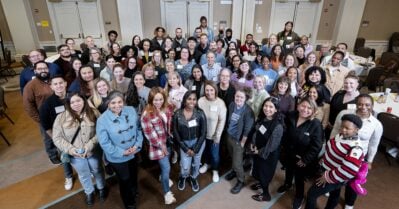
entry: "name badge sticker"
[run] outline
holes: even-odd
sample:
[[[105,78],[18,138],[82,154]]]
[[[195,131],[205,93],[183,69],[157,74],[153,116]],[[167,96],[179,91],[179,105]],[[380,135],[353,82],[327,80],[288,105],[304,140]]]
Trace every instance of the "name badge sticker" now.
[[[63,106],[59,106],[55,107],[55,111],[57,115],[58,114],[61,113],[65,111],[65,107],[62,105]]]
[[[188,124],[190,128],[193,127],[197,126],[197,121],[196,120],[192,120],[188,122]]]
[[[262,124],[259,129],[259,130],[263,136],[266,132],[267,130]]]
[[[194,84],[191,88],[192,91],[195,91],[196,90],[196,86]]]
[[[211,106],[210,109],[210,111],[215,112],[219,111],[218,110],[218,107],[216,106]]]

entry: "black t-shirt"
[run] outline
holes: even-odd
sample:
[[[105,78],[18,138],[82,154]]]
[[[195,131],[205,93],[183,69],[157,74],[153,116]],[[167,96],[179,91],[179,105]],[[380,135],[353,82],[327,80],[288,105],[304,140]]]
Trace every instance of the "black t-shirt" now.
[[[64,112],[65,110],[64,102],[57,96],[57,95],[53,94],[51,96],[47,98],[43,104],[41,106],[39,110],[40,123],[44,130],[48,130],[52,129],[55,120],[58,114]]]

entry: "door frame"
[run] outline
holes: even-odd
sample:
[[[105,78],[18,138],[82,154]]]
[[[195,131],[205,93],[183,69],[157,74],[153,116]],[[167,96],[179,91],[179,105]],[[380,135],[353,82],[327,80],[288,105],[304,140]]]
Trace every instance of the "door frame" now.
[[[184,0],[186,3],[187,1],[192,2],[208,2],[209,4],[209,13],[207,19],[208,23],[208,27],[212,28],[212,30],[214,29],[213,18],[213,1],[215,0]],[[166,28],[166,23],[165,4],[166,2],[170,2],[183,1],[183,0],[160,0],[161,16],[161,21],[162,27]],[[191,37],[194,31],[186,31],[184,32],[189,36],[185,38]],[[187,18],[187,30],[191,29],[190,28],[189,21]],[[171,34],[168,35],[171,36],[173,32],[174,34],[174,28],[173,31],[167,31]],[[187,17],[189,17],[190,14],[187,13]],[[199,25],[199,21],[198,19],[198,23]]]
[[[270,18],[269,29],[269,36],[272,32],[272,25],[274,17],[274,11],[276,6],[276,2],[283,2],[281,3],[288,2],[309,2],[318,3],[317,12],[316,10],[315,24],[313,24],[312,36],[313,37],[309,38],[309,42],[315,44],[317,40],[317,36],[320,22],[320,20],[323,8],[324,0],[319,0],[318,2],[314,1],[304,0],[287,0],[283,1],[279,0],[272,0],[271,14]]]
[[[54,11],[53,4],[56,4],[57,2],[46,1],[50,17],[53,27],[52,27],[55,39],[55,43],[57,46],[61,44],[65,44],[61,41],[60,37],[60,34],[58,30],[58,24],[56,20]],[[102,11],[101,0],[94,0],[91,2],[96,2],[97,4],[97,9],[99,21],[100,29],[100,33],[103,34],[101,39],[104,44],[106,41],[106,37],[107,37],[105,33],[104,23]],[[81,2],[85,2],[85,0],[64,0],[61,2],[77,2],[75,1]],[[85,37],[83,37],[82,40],[85,40]]]

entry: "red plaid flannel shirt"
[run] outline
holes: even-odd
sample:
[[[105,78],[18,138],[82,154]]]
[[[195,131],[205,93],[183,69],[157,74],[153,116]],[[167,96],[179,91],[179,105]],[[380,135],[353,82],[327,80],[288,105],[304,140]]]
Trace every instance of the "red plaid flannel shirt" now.
[[[163,122],[162,117],[159,113],[150,113],[146,111],[142,114],[141,121],[142,130],[146,138],[149,142],[149,156],[150,160],[157,160],[161,159],[165,156],[162,150],[162,146],[166,146],[167,137],[170,132],[173,113],[173,109],[174,109],[173,105],[169,105],[165,110],[165,112],[167,119],[167,124],[166,124],[168,128],[165,127]]]

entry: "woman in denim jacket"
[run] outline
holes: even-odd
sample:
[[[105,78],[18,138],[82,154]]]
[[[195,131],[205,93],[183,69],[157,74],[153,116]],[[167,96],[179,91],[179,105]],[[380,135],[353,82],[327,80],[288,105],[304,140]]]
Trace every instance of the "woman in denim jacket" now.
[[[181,167],[178,185],[178,190],[184,190],[186,178],[189,178],[193,191],[196,192],[199,190],[199,185],[196,177],[199,175],[200,160],[205,147],[204,139],[205,141],[207,127],[206,122],[206,117],[203,111],[197,107],[197,100],[196,93],[192,91],[188,91],[184,95],[181,108],[174,113],[173,120],[173,133],[175,140],[180,145],[180,154],[181,158],[180,165]]]

